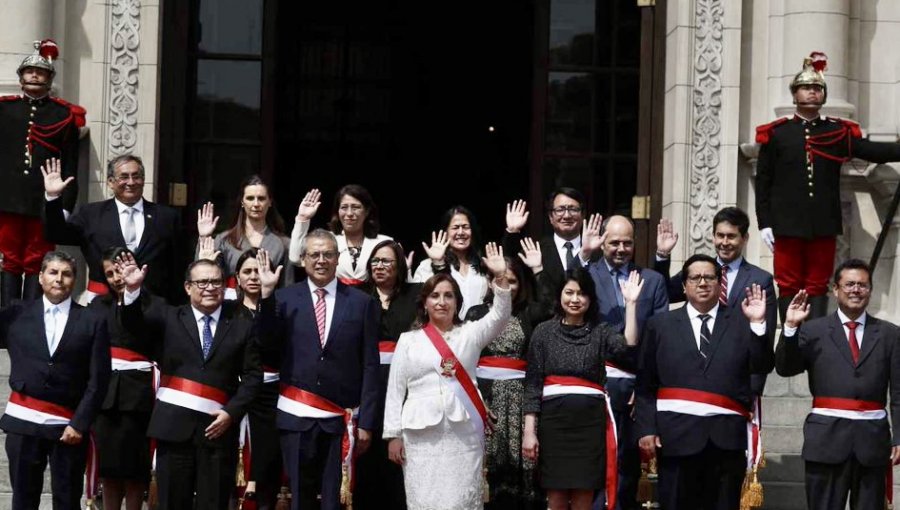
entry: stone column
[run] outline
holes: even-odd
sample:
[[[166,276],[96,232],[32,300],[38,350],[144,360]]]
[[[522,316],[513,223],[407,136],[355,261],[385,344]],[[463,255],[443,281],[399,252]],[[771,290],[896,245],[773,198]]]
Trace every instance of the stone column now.
[[[32,41],[52,38],[60,42],[53,32],[54,12],[54,0],[29,0],[27,1],[8,1],[2,2],[2,16],[0,16],[0,46],[3,50],[0,54],[0,95],[14,94],[21,93],[16,72],[17,68],[24,58],[33,53]]]

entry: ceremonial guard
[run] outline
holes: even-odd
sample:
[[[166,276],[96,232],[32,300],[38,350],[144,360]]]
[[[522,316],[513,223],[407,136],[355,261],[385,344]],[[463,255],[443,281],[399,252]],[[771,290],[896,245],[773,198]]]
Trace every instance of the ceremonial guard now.
[[[40,296],[38,278],[42,257],[54,247],[44,239],[41,217],[44,206],[43,181],[39,167],[51,158],[61,158],[63,162],[62,177],[76,176],[78,129],[85,125],[85,110],[81,107],[49,95],[55,73],[54,62],[59,52],[56,43],[51,40],[35,42],[35,53],[24,59],[17,70],[23,94],[0,97],[0,180],[7,191],[0,194],[0,251],[4,257],[3,270],[0,274],[0,300],[6,305],[19,298],[33,299]],[[72,212],[77,196],[77,188],[74,183],[67,188],[63,198],[64,208]]]
[[[796,108],[795,116],[781,119],[757,128],[756,140],[761,146],[757,167],[756,186],[756,212],[762,238],[774,253],[774,276],[779,289],[779,308],[783,314],[793,296],[803,289],[808,294],[812,317],[825,316],[827,309],[827,287],[835,256],[836,237],[843,233],[839,188],[842,165],[854,158],[880,163],[900,160],[900,144],[872,142],[863,138],[858,124],[845,119],[821,117],[819,113],[827,98],[827,88],[824,75],[828,62],[824,53],[814,52],[804,60],[803,69],[789,84]]]

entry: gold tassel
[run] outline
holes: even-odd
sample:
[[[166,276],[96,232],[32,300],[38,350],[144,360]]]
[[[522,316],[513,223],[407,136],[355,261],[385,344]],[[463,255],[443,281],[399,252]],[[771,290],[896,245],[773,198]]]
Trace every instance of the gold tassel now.
[[[155,470],[151,472],[151,480],[148,489],[147,506],[149,510],[155,510],[158,506],[159,499],[158,498],[158,487],[156,474]]]
[[[649,469],[648,463],[641,463],[641,473],[638,484],[637,491],[637,501],[641,503],[649,502],[653,502],[653,488],[648,475]]]
[[[762,506],[764,501],[763,487],[758,478],[757,467],[754,467],[752,473],[752,479],[749,484],[748,491],[748,505],[752,508],[758,508]]]
[[[243,454],[243,449],[240,447],[238,447],[238,459],[236,469],[236,487],[246,487],[247,483],[244,471]]]
[[[488,470],[486,466],[482,470],[483,478],[483,496],[482,498],[484,503],[490,502],[490,489],[488,479]]]
[[[291,493],[289,491],[288,487],[282,486],[279,493],[277,497],[277,501],[275,506],[275,510],[290,510]]]
[[[340,500],[341,504],[346,506],[347,510],[352,510],[352,492],[351,492],[349,475],[348,466],[344,465],[342,467],[342,476],[340,490]]]

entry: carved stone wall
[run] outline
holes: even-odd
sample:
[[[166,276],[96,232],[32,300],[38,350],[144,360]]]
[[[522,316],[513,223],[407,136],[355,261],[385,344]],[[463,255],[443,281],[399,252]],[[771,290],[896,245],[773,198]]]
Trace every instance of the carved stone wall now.
[[[140,42],[140,0],[118,0],[112,4],[110,28],[110,49],[111,53],[109,69],[110,92],[108,101],[109,111],[108,153],[112,157],[133,152],[137,143],[138,81],[139,62],[138,53]]]

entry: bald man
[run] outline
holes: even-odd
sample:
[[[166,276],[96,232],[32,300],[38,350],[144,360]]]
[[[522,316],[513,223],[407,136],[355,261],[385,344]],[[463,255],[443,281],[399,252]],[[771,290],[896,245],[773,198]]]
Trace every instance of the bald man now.
[[[633,261],[634,249],[634,224],[630,218],[618,215],[607,218],[597,230],[587,230],[582,246],[581,257],[583,261],[592,260],[594,246],[602,250],[602,257],[589,265],[589,270],[595,283],[601,322],[605,322],[620,331],[624,332],[624,303],[619,283],[627,279],[630,271],[637,271],[645,282],[637,304],[637,321],[640,335],[644,323],[653,315],[668,311],[669,301],[664,277],[655,271],[636,266]],[[614,365],[607,363],[607,390],[610,396],[618,432],[619,444],[619,485],[617,510],[636,510],[640,507],[636,501],[637,484],[640,474],[640,464],[637,440],[633,433],[632,399],[636,369],[635,363],[626,363]],[[602,243],[597,242],[605,232],[606,236]]]

